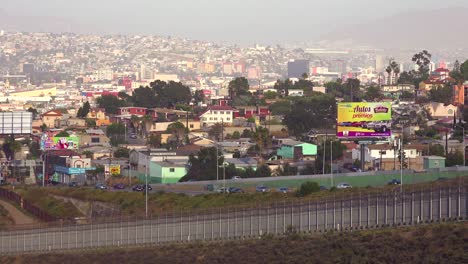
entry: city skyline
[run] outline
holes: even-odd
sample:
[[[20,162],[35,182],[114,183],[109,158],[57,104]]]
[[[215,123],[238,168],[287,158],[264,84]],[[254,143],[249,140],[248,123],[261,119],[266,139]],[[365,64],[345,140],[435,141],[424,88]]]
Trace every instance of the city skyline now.
[[[423,8],[418,1],[395,1],[390,5],[382,1],[361,0],[352,2],[336,1],[320,2],[295,0],[286,4],[282,1],[256,1],[252,3],[242,2],[230,3],[226,1],[200,1],[194,2],[182,0],[158,3],[142,0],[113,2],[105,1],[93,2],[88,0],[72,3],[65,1],[33,1],[23,0],[3,4],[0,10],[0,28],[13,31],[71,32],[75,33],[168,35],[187,38],[247,45],[255,43],[276,44],[328,40],[343,44],[341,36],[349,38],[343,34],[357,25],[365,29],[372,28],[373,21],[382,21],[383,25],[389,23],[384,20],[406,20],[398,18],[403,15],[425,16],[424,14],[446,9],[455,9],[462,13],[466,13],[468,4],[463,1],[455,0],[442,2],[436,1],[425,1]],[[437,22],[449,19],[444,16],[433,18]]]

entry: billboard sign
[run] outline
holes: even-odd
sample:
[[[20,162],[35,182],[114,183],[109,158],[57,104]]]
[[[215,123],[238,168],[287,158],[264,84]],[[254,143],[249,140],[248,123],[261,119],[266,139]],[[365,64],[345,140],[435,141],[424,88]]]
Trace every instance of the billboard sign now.
[[[33,115],[31,112],[23,111],[21,112],[4,112],[0,113],[0,134],[4,135],[19,134],[32,134],[32,123]]]
[[[77,136],[61,137],[50,137],[45,133],[44,133],[41,139],[41,141],[40,146],[41,150],[51,150],[70,149],[74,150],[78,149],[79,145],[79,139]]]
[[[120,175],[121,173],[121,169],[120,164],[110,164],[112,165],[105,164],[104,167],[105,175],[109,176],[110,175],[114,176],[116,175]]]
[[[363,102],[355,103],[346,102],[344,103],[338,103],[337,110],[337,138],[353,138],[391,137],[391,124],[392,120],[391,109],[391,103],[384,102],[384,103]]]

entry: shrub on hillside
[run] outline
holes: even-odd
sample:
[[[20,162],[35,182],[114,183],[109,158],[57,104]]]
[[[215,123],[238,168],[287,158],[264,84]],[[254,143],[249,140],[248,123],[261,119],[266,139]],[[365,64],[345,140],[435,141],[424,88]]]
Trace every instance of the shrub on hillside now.
[[[320,191],[320,187],[318,183],[316,182],[309,182],[311,181],[303,183],[302,183],[299,189],[296,194],[298,195],[296,196],[302,197],[311,194],[315,192],[319,192]]]

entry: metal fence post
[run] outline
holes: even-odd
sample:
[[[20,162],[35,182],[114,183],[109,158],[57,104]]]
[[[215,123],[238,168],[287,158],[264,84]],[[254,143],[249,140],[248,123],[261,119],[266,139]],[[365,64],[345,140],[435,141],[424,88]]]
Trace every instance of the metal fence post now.
[[[254,210],[250,209],[249,212],[250,218],[249,216],[250,221],[249,225],[250,231],[250,236],[254,235],[253,234],[253,230],[252,217],[252,211]]]
[[[226,238],[228,238],[229,240],[230,234],[230,211],[228,207],[227,209],[226,219],[227,225],[227,229]]]
[[[63,221],[61,221],[61,226],[60,241],[60,249],[63,249]]]
[[[286,233],[286,222],[285,224],[286,218],[286,203],[284,200],[283,209],[283,233]]]
[[[336,227],[336,204],[335,195],[333,198],[333,215],[332,219],[333,223],[333,229],[336,229],[337,225]]]
[[[411,218],[410,223],[413,224],[414,220],[414,192],[412,192],[411,195]]]
[[[221,218],[222,219],[221,215],[222,211],[221,207],[219,210],[219,233],[218,237],[221,238],[222,236],[222,222]]]
[[[199,219],[199,215],[197,211],[196,219],[195,234],[195,240],[199,239],[198,238],[198,231]]]
[[[183,214],[182,209],[179,217],[180,231],[180,240],[183,241],[183,229],[182,222]]]
[[[451,194],[451,186],[449,186],[448,189],[447,199],[448,201],[448,218],[451,218],[451,203],[452,205],[451,200],[452,200],[451,197],[452,199]]]
[[[422,189],[420,191],[420,217],[421,221],[424,221],[424,193]]]
[[[203,238],[205,241],[206,237],[206,230],[205,226],[206,218],[206,213],[204,213],[203,216]]]
[[[442,196],[441,198],[442,191],[439,185],[439,221],[442,217],[442,209],[441,211],[442,207]]]
[[[266,214],[267,220],[267,222],[266,233],[270,233],[270,216],[269,211],[269,207],[268,205]]]
[[[308,230],[310,233],[311,229],[311,218],[310,220],[311,216],[310,205],[310,199],[308,202]]]
[[[168,241],[169,240],[168,237],[168,219],[167,210],[165,213],[165,236],[164,241]]]
[[[242,211],[242,237],[246,236],[245,235],[245,231],[244,233],[245,227],[245,223],[244,225],[245,219],[245,209],[241,209]]]
[[[367,197],[367,226],[371,225],[370,224],[370,193]]]
[[[397,211],[396,206],[396,192],[394,192],[393,195],[393,224],[396,224],[396,215]]]
[[[214,218],[213,209],[210,216],[211,220],[211,238],[213,241],[214,235],[214,229],[213,231],[214,227],[213,218]]]
[[[327,201],[325,198],[325,204],[324,219],[325,219],[324,224],[324,229],[326,230],[328,227],[328,218],[327,205]]]
[[[188,233],[187,240],[190,241],[191,239],[191,217],[190,212],[189,210],[187,215],[188,219],[188,222],[187,220],[188,228]]]
[[[352,215],[353,207],[352,203],[354,198],[354,197],[355,196],[351,197],[350,202],[350,228],[352,228],[353,224],[353,213]]]
[[[316,229],[314,230],[318,231],[319,227],[319,223],[318,218],[319,220],[318,213],[318,203],[316,200],[315,205],[315,219]]]
[[[402,222],[405,223],[406,218],[405,211],[406,213],[406,208],[405,197],[404,190],[401,194],[402,204]]]
[[[376,225],[380,224],[379,223],[379,201],[378,197],[379,199],[378,195],[374,196],[376,197],[376,204],[375,209],[376,207]]]
[[[358,216],[358,226],[362,226],[362,218],[361,214],[362,208],[361,209],[362,205],[362,200],[361,193],[359,193],[359,201]]]
[[[461,202],[460,185],[459,183],[457,190],[457,215],[459,219],[461,216]]]
[[[238,219],[237,214],[238,216],[237,211],[238,211],[235,207],[234,212],[234,237],[237,237],[237,223]]]
[[[278,208],[278,204],[276,201],[275,206],[275,218],[274,220],[275,224],[274,222],[275,228],[275,234],[279,233],[278,232],[277,226],[278,220],[278,214],[277,210]]]
[[[344,224],[344,202],[342,198],[341,201],[341,217],[340,215],[341,221],[341,228],[343,228]]]
[[[75,248],[78,248],[78,225],[79,224],[75,223]]]
[[[432,222],[433,218],[433,191],[431,186],[430,193],[430,197],[429,212],[430,216],[429,214],[429,218]]]
[[[384,222],[386,226],[388,223],[388,203],[387,205],[388,199],[388,193],[383,194],[385,195],[385,203]]]

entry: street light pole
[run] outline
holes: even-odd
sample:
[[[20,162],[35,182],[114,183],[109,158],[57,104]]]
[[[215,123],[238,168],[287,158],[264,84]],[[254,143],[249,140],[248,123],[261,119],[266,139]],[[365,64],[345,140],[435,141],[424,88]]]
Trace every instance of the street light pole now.
[[[150,159],[150,157],[147,157],[146,167],[145,182],[145,206],[146,218],[148,218],[148,174]]]
[[[333,142],[331,139],[330,144],[330,155],[331,155],[330,159],[330,163],[331,177],[331,186],[332,188],[334,186],[333,179],[334,181],[333,176],[334,178],[333,173],[333,153],[332,146]]]

